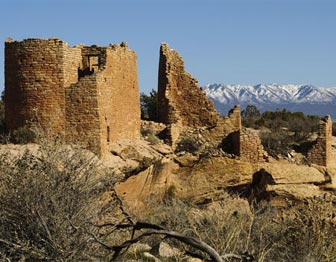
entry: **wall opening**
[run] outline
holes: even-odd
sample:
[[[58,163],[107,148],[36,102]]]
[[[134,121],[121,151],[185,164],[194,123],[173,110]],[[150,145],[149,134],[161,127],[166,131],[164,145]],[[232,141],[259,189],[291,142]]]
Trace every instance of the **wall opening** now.
[[[78,70],[78,79],[79,79],[87,75],[91,75],[98,71],[100,66],[100,57],[96,55],[85,55],[83,56],[82,57],[82,67],[79,67]]]
[[[110,141],[110,126],[107,126],[107,143],[111,142]]]

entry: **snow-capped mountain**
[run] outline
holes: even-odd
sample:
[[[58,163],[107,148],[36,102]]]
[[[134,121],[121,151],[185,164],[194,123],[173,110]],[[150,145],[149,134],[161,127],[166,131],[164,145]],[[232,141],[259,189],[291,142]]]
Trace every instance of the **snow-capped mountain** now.
[[[214,103],[216,108],[221,114],[226,115],[231,108],[236,104],[240,104],[242,111],[249,104],[256,105],[260,111],[273,110],[285,108],[291,111],[301,111],[307,114],[311,114],[323,116],[330,114],[336,121],[336,88],[327,88],[317,87],[310,85],[280,85],[276,84],[262,85],[235,85],[209,84],[203,87],[205,92]]]

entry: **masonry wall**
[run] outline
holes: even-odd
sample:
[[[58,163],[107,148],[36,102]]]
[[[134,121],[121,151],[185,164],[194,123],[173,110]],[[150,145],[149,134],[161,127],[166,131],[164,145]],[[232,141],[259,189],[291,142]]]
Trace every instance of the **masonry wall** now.
[[[234,132],[237,132],[241,130],[241,120],[240,107],[241,106],[237,105],[235,107],[230,110],[227,117],[220,117],[215,127],[211,129],[211,135],[213,140],[218,144],[220,144],[224,138],[225,138],[230,134]]]
[[[102,155],[100,132],[100,123],[99,118],[100,118],[98,106],[98,96],[96,75],[91,75],[82,78],[76,83],[65,90],[66,98],[66,137],[68,142],[72,142],[80,145],[99,155]]]
[[[136,54],[128,48],[127,43],[104,47],[79,45],[74,47],[69,47],[66,42],[56,39],[28,39],[18,42],[8,39],[5,45],[5,91],[6,121],[8,129],[13,130],[23,126],[37,127],[48,131],[51,135],[61,133],[66,135],[67,140],[83,146],[102,156],[107,153],[111,144],[120,139],[140,139],[140,102],[137,75]]]
[[[100,118],[100,134],[102,149],[103,153],[109,151],[111,143],[121,139],[140,139],[140,103],[137,70],[137,60],[135,52],[129,49],[126,43],[110,45],[106,50],[106,66],[97,76],[99,110]]]
[[[63,53],[63,65],[64,85],[63,83],[64,89],[68,87],[72,84],[77,82],[78,80],[78,68],[82,68],[82,50],[80,46],[74,47],[72,47],[64,46]]]
[[[66,102],[67,108],[66,112],[67,132],[68,140],[75,142],[80,137],[79,143],[85,147],[102,156],[108,152],[111,144],[116,141],[122,139],[139,139],[140,135],[140,104],[137,74],[136,56],[134,52],[129,49],[125,43],[118,45],[112,45],[104,49],[95,47],[83,48],[83,65],[82,69],[91,68],[91,64],[86,64],[85,59],[89,57],[99,56],[99,61],[100,67],[95,69],[93,73],[80,78],[78,83],[71,85],[66,91]]]
[[[250,130],[243,128],[239,133],[239,144],[238,148],[239,150],[238,154],[242,160],[254,163],[263,162],[265,161],[265,157],[264,159],[265,152],[258,134],[257,134]]]
[[[198,81],[185,71],[183,60],[175,50],[169,48],[168,44],[162,43],[160,50],[159,75],[158,79],[159,121],[166,124],[172,124],[176,123],[180,120],[183,126],[193,127],[212,126],[216,125],[219,117],[218,113],[214,108],[213,104],[198,85]]]
[[[319,129],[319,134],[317,140],[316,140],[314,145],[310,151],[309,149],[308,155],[308,159],[311,163],[323,166],[327,166],[330,164],[332,155],[332,120],[330,116],[326,116],[320,120]]]
[[[20,42],[9,40],[5,43],[5,117],[7,127],[11,130],[27,125],[33,127],[40,127],[54,134],[64,131],[65,123],[65,119],[64,115],[65,109],[64,89],[63,52],[66,43],[57,39],[27,39]]]
[[[265,161],[264,157],[265,153],[264,149],[261,143],[259,136],[251,130],[241,127],[241,120],[240,107],[241,106],[237,105],[230,110],[227,117],[221,117],[218,122],[216,126],[210,130],[210,134],[215,144],[222,145],[222,148],[229,153],[239,156],[241,160],[256,163]]]

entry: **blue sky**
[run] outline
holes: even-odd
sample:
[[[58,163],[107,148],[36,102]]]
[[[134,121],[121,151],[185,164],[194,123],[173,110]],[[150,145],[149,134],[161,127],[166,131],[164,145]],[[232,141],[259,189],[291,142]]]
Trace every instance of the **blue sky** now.
[[[4,85],[4,40],[9,36],[17,40],[32,37],[57,37],[73,45],[81,43],[103,45],[128,41],[129,47],[137,52],[140,90],[146,92],[157,87],[159,48],[161,42],[166,42],[180,53],[185,62],[186,68],[203,85],[207,83],[245,84],[274,83],[312,84],[317,86],[336,87],[336,0],[154,0],[13,0],[0,0],[0,91]]]

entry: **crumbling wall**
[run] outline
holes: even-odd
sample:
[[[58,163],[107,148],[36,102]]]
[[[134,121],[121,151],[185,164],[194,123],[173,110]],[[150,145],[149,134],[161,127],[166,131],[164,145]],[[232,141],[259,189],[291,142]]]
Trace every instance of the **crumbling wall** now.
[[[332,155],[332,120],[330,116],[326,116],[320,120],[318,137],[314,145],[310,151],[309,149],[308,155],[308,159],[311,163],[323,166],[328,166],[330,163]]]
[[[191,127],[215,126],[218,120],[219,116],[218,112],[214,108],[213,104],[198,85],[197,80],[184,70],[184,62],[177,52],[169,47],[166,43],[161,44],[160,53],[158,91],[158,95],[159,105],[158,112],[159,121],[166,124],[173,124],[181,120],[181,125]]]
[[[6,125],[11,130],[16,129],[25,125],[42,128],[53,134],[59,133],[64,131],[65,123],[65,104],[64,91],[65,85],[75,81],[69,76],[73,73],[69,66],[64,70],[63,62],[67,55],[65,54],[68,47],[67,43],[57,39],[27,39],[19,42],[8,39],[5,44],[5,111]],[[74,73],[77,75],[77,68]]]
[[[220,117],[215,127],[210,130],[212,138],[216,143],[216,144],[220,144],[224,138],[225,138],[230,134],[234,132],[239,132],[241,129],[241,120],[240,107],[241,106],[237,105],[235,107],[230,110],[227,117]]]
[[[218,125],[211,130],[211,136],[215,144],[221,144],[222,147],[226,152],[234,154],[240,157],[240,159],[246,161],[256,163],[265,161],[264,156],[265,156],[265,152],[260,139],[258,135],[251,130],[245,129],[247,128],[242,128],[241,121],[240,106],[236,105],[233,109],[231,109],[227,117],[221,117],[217,124]]]

